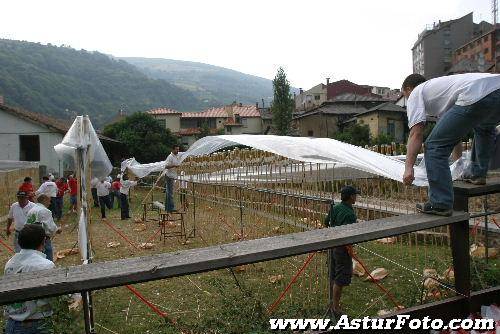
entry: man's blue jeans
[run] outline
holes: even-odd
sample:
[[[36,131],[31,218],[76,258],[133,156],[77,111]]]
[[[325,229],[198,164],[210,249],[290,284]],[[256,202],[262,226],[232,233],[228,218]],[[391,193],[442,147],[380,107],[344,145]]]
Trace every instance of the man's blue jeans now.
[[[14,249],[16,253],[19,253],[21,250],[21,248],[18,242],[19,231],[18,233],[17,229],[14,233]]]
[[[175,210],[174,197],[174,178],[166,177],[166,201],[165,208],[167,212],[171,212]]]
[[[494,149],[495,127],[500,120],[500,90],[496,90],[479,101],[469,106],[461,106],[455,105],[443,114],[425,142],[425,163],[429,185],[429,200],[434,207],[442,209],[449,209],[453,207],[453,188],[448,159],[454,147],[472,130],[474,131],[474,149],[475,155],[472,159],[470,174],[476,177],[486,176],[490,159]]]
[[[51,239],[47,238],[46,238],[45,242],[45,246],[44,253],[45,254],[47,259],[51,261],[53,261],[53,248]]]
[[[52,327],[49,319],[44,319],[28,321],[21,322],[13,320],[9,318],[6,322],[5,333],[8,334],[48,334],[53,333]]]

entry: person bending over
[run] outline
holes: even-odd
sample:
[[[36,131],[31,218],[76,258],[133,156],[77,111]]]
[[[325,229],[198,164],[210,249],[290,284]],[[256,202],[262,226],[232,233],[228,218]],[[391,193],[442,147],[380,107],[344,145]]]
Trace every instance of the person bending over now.
[[[474,144],[470,170],[465,172],[465,180],[474,184],[485,184],[488,167],[494,148],[495,132],[495,127],[500,121],[500,75],[483,73],[467,73],[435,78],[427,81],[424,77],[418,74],[411,74],[404,81],[402,87],[404,96],[408,98],[407,107],[408,125],[410,129],[403,181],[406,185],[411,185],[414,180],[414,165],[422,144],[424,129],[428,116],[438,117],[438,121],[425,142],[425,164],[429,186],[429,202],[417,204],[417,211],[445,216],[451,216],[454,202],[452,180],[449,164],[449,158],[455,146],[472,130],[474,131]]]

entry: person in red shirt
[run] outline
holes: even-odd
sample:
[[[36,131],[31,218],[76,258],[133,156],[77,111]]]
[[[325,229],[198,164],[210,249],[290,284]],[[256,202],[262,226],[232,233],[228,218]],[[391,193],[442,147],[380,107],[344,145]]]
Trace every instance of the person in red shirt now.
[[[18,190],[24,192],[28,195],[28,200],[32,202],[34,202],[34,193],[35,191],[33,186],[32,179],[32,178],[28,176],[24,178],[24,181]]]
[[[57,188],[57,193],[55,205],[55,219],[59,221],[62,217],[63,206],[64,204],[63,198],[65,194],[65,193],[69,192],[69,189],[68,184],[65,178],[60,178],[55,181]]]
[[[77,186],[77,179],[72,176],[74,175],[70,175],[68,179],[68,184],[70,192],[70,212],[75,213],[76,213],[77,205],[77,195],[78,191]]]
[[[110,194],[111,208],[115,207],[114,206],[114,201],[116,197],[117,199],[118,208],[120,208],[120,191],[121,185],[120,180],[121,179],[117,178],[112,182]]]

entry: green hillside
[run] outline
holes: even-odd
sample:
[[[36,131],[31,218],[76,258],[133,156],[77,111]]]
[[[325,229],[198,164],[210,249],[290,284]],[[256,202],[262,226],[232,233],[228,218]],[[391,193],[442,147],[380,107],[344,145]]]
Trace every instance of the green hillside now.
[[[273,92],[272,81],[268,79],[242,73],[234,70],[202,63],[167,59],[149,58],[123,57],[122,59],[136,66],[144,73],[152,78],[159,79],[163,79],[182,88],[189,90],[207,105],[215,105],[228,104],[234,101],[246,104],[254,104],[264,99],[266,104],[272,100]]]
[[[150,78],[125,61],[111,58],[101,53],[56,46],[27,42],[0,39],[0,95],[4,96],[6,104],[64,119],[72,119],[75,114],[89,114],[94,123],[99,127],[113,119],[119,109],[123,108],[129,113],[156,107],[165,106],[182,111],[203,109],[205,106],[193,93],[165,81]]]

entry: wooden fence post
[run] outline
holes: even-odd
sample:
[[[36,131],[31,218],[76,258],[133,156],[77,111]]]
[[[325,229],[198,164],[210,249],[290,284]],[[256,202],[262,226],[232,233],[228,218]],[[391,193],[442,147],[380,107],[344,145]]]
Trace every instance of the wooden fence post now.
[[[455,289],[459,294],[469,298],[471,285],[470,279],[469,228],[469,224],[468,220],[450,224],[450,238],[455,281]],[[469,200],[467,195],[459,194],[455,193],[454,210],[468,212],[468,206]],[[464,315],[469,314],[469,301],[465,298],[461,310]]]

